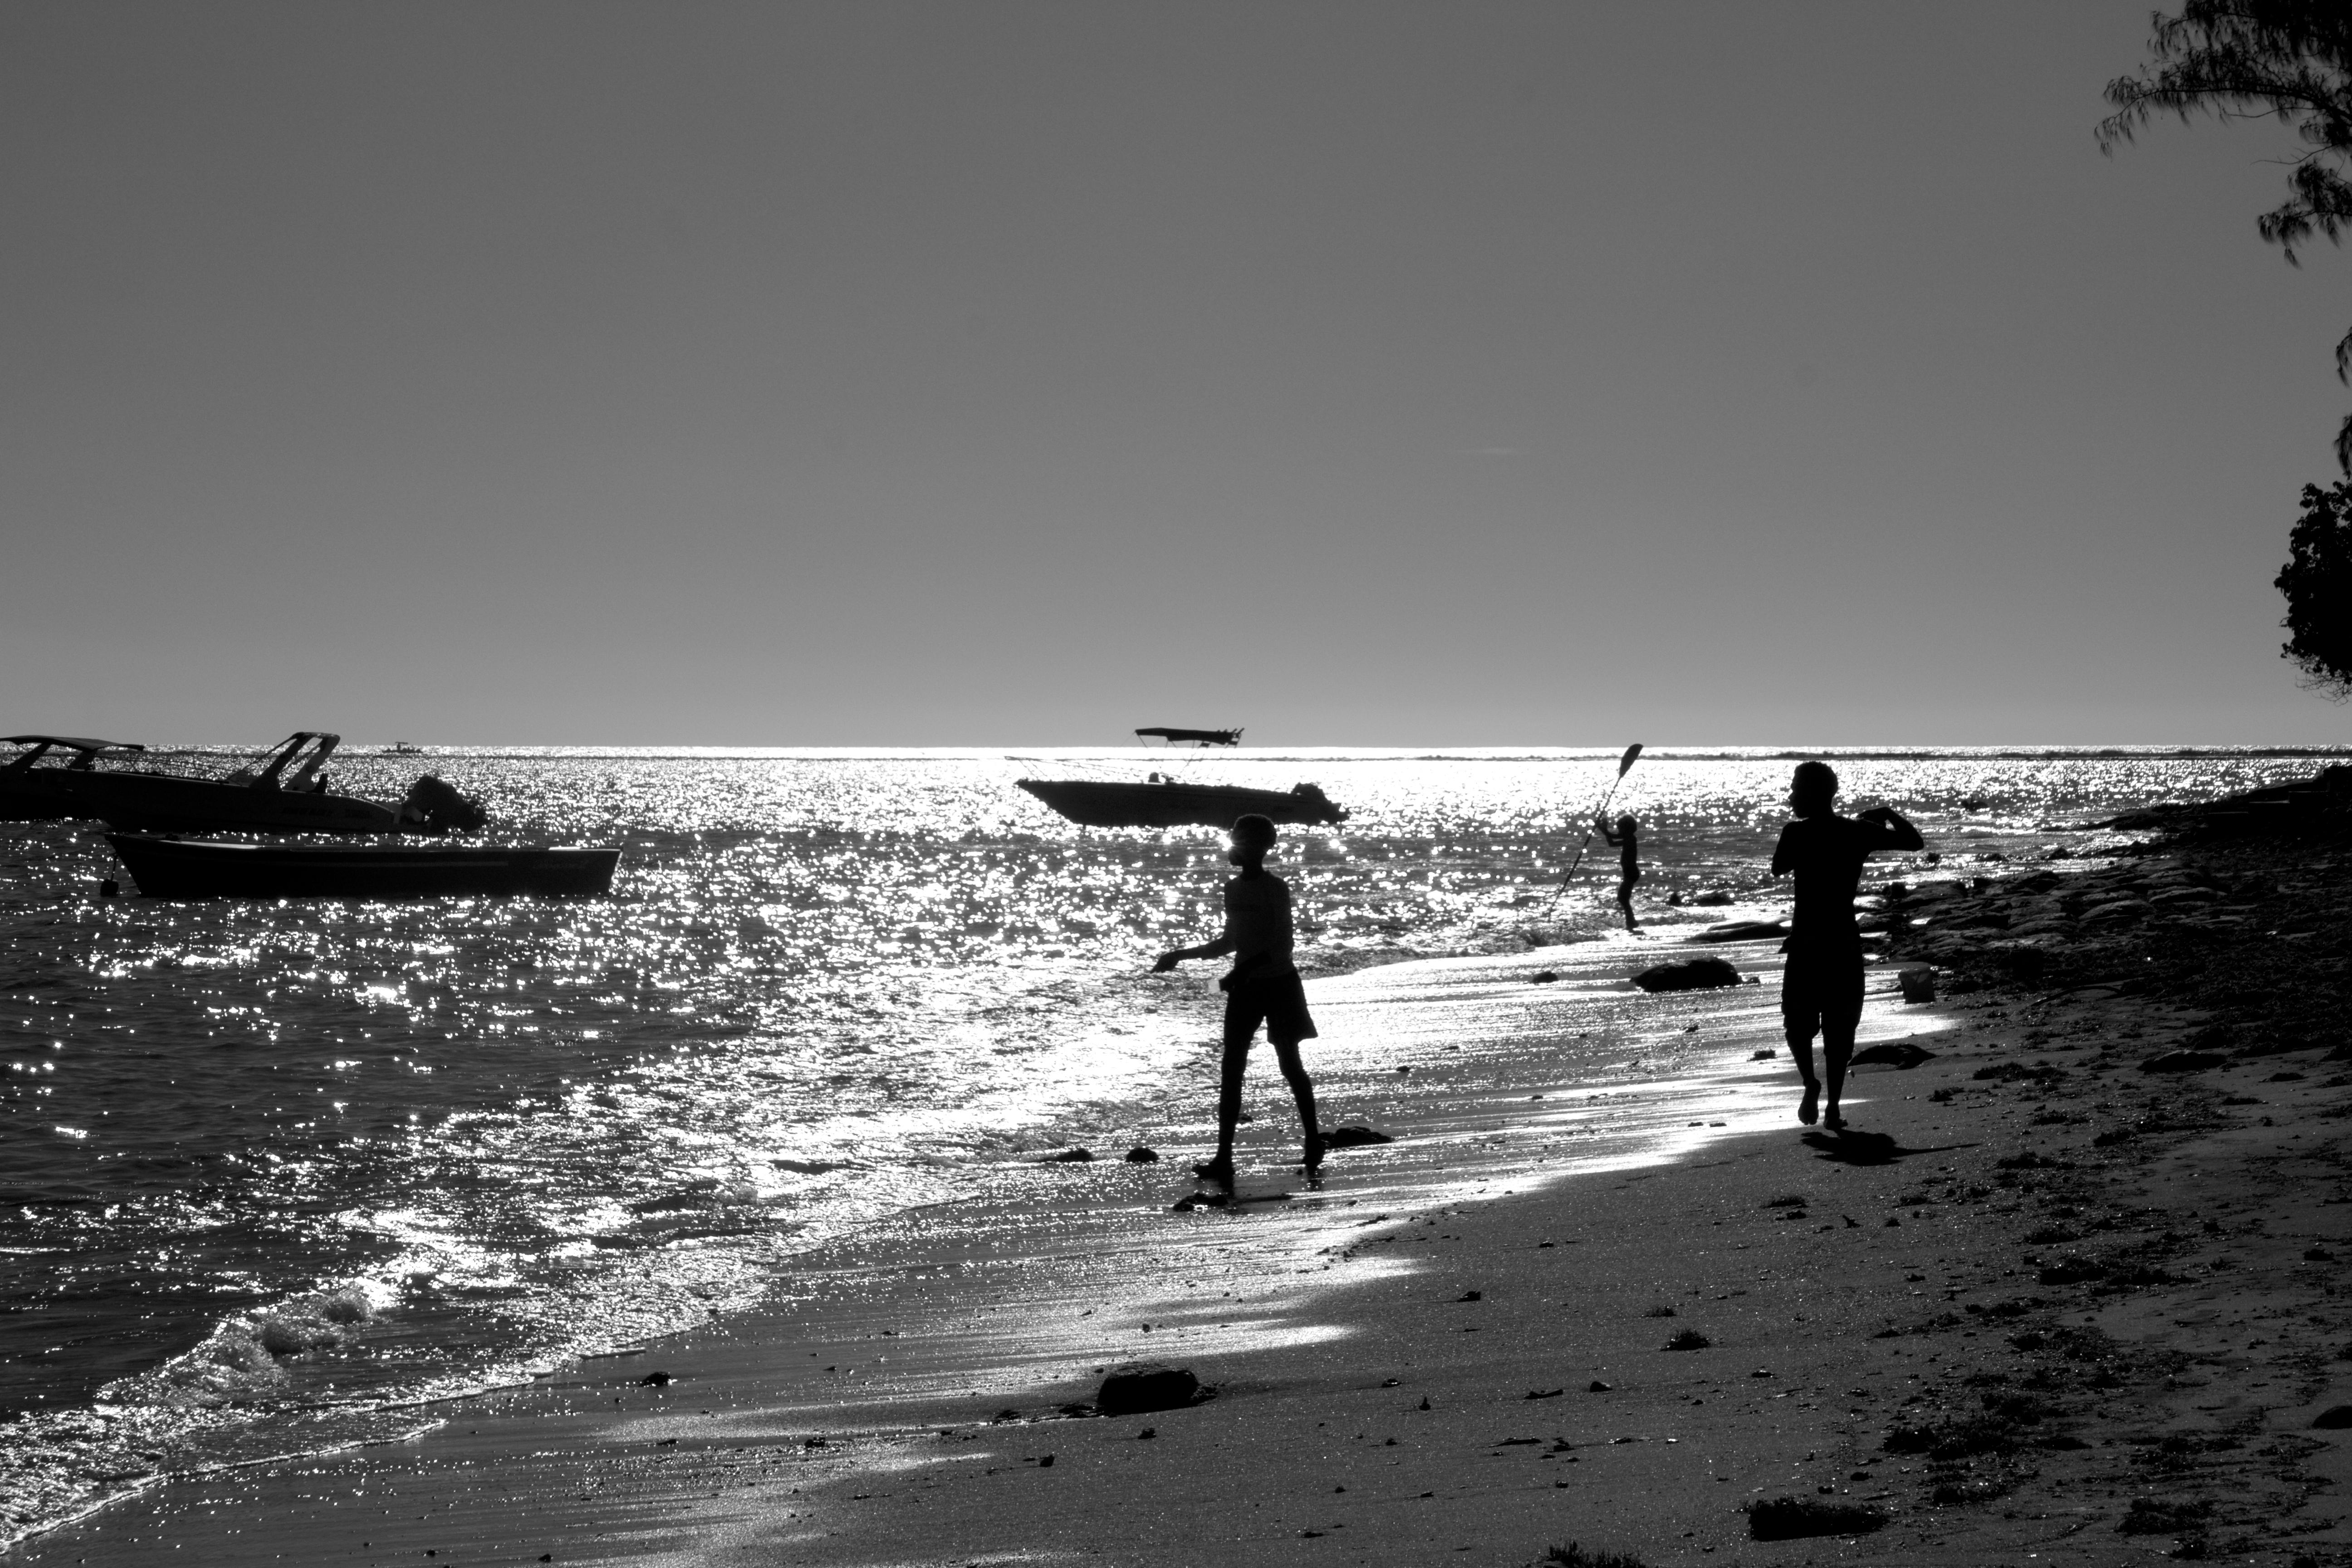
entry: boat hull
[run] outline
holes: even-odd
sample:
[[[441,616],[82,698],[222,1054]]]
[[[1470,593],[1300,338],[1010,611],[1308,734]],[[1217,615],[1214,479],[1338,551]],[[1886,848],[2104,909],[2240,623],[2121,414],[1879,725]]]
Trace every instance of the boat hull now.
[[[282,832],[372,834],[415,830],[391,809],[368,801],[329,794],[268,789],[162,774],[60,772],[44,804],[64,806],[57,815],[100,819],[119,831],[148,833],[234,832]]]
[[[23,774],[0,774],[0,821],[29,821],[70,819],[79,814],[75,804],[55,781],[67,771],[61,768],[36,770]]]
[[[608,892],[620,853],[618,849],[420,847],[262,846],[192,843],[171,838],[110,833],[109,841],[142,895],[165,899],[283,898],[404,899],[461,896],[600,896]]]
[[[1160,827],[1181,826],[1204,826],[1228,829],[1240,816],[1256,813],[1280,824],[1337,824],[1349,816],[1310,784],[1288,792],[1175,782],[1157,783],[1023,779],[1015,784],[1066,818],[1087,826]]]

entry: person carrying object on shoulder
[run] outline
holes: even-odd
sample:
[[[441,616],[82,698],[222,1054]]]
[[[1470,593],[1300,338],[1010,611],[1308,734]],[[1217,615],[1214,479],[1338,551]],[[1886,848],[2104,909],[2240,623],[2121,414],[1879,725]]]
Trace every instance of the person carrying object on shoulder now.
[[[1873,807],[1850,819],[1834,812],[1839,782],[1829,763],[1816,760],[1800,763],[1789,796],[1795,819],[1784,826],[1772,857],[1772,876],[1794,875],[1794,899],[1783,980],[1782,1008],[1785,1036],[1805,1087],[1798,1119],[1810,1125],[1820,1116],[1832,1130],[1842,1128],[1841,1096],[1863,1008],[1864,948],[1853,909],[1864,859],[1874,850],[1919,850],[1925,843],[1916,827],[1890,806]],[[1814,1068],[1811,1043],[1817,1033],[1822,1040],[1827,1077],[1826,1105],[1822,1104],[1822,1084]]]
[[[1231,830],[1228,859],[1239,871],[1223,886],[1224,925],[1222,935],[1209,942],[1161,953],[1152,973],[1167,973],[1185,960],[1233,955],[1232,970],[1219,982],[1226,994],[1216,1152],[1211,1160],[1194,1168],[1198,1176],[1231,1188],[1234,1177],[1233,1150],[1247,1059],[1257,1029],[1262,1023],[1296,1101],[1303,1131],[1306,1170],[1310,1176],[1318,1172],[1323,1153],[1313,1089],[1299,1053],[1299,1042],[1318,1036],[1293,960],[1294,933],[1289,888],[1266,869],[1264,861],[1277,839],[1274,823],[1263,815],[1239,816]]]

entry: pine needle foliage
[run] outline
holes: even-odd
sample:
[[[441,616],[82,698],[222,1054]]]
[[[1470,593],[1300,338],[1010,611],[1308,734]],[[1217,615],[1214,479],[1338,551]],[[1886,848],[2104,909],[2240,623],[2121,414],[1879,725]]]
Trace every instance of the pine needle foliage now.
[[[2340,701],[2352,696],[2352,483],[2339,481],[2328,489],[2307,484],[2301,494],[2305,510],[2291,532],[2289,559],[2274,581],[2288,606],[2281,626],[2291,634],[2282,654],[2303,671],[2307,685]]]
[[[2155,15],[2148,60],[2137,74],[2111,80],[2105,94],[2116,110],[2096,128],[2100,145],[2110,153],[2158,117],[2210,115],[2222,121],[2269,117],[2294,127],[2305,150],[2288,164],[2289,198],[2257,220],[2260,234],[2298,266],[2297,249],[2319,236],[2337,245],[2352,218],[2352,6],[2344,0],[2187,0],[2178,16]],[[2334,445],[2340,468],[2352,474],[2352,416],[2346,416]],[[2338,378],[2352,385],[2352,331],[2335,348]]]

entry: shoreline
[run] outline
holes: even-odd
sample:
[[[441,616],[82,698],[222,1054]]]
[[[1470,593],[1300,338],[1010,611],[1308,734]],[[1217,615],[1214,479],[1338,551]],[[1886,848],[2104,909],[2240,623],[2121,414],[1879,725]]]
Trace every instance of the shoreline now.
[[[1897,1010],[1874,991],[1865,1030],[1940,1021],[1923,1066],[1857,1071],[1845,1140],[1794,1128],[1788,1062],[1739,1063],[1738,1023],[1720,1025],[1715,1065],[1769,1097],[1758,1126],[1727,1125],[1681,1161],[1536,1181],[1591,1101],[1514,1142],[1496,1131],[1549,1091],[1489,1015],[1479,1070],[1420,1101],[1427,1121],[1272,1218],[1202,1215],[1181,1253],[1113,1223],[1139,1205],[1074,1208],[1067,1181],[949,1258],[933,1237],[860,1237],[772,1308],[530,1389],[471,1401],[422,1443],[168,1485],[18,1547],[22,1560],[412,1560],[874,1563],[1291,1561],[1529,1563],[1568,1540],[1663,1563],[1851,1561],[2115,1563],[2221,1553],[2280,1566],[2352,1562],[2345,1438],[2310,1421],[2352,1394],[2352,1321],[2333,1266],[2351,1243],[2340,970],[2305,975],[2290,1044],[2270,1004],[2234,997],[2233,947],[2296,949],[2257,919],[2273,904],[2320,910],[2305,952],[2345,952],[2344,849],[2173,843],[2119,858],[2070,884],[2080,922],[2109,883],[2216,856],[2263,877],[2266,855],[2306,879],[2252,898],[2253,917],[2183,925],[2217,962],[2206,995],[2085,968],[2174,953],[2185,937],[2164,904],[2069,931],[2045,988],[2021,985],[2012,918],[1937,955],[1959,995]],[[1143,1352],[1192,1366],[1220,1394],[1190,1409],[1115,1420],[1062,1412],[1092,1394],[1090,1370]],[[1783,1496],[1879,1510],[1878,1533],[1755,1542],[1737,1504]],[[1933,942],[1958,935],[1971,899],[2019,900],[2017,879],[1905,902]],[[1524,971],[1592,952],[1590,944],[1438,964]],[[1445,1067],[1437,1030],[1390,1027],[1420,1066]],[[1139,1265],[1185,1276],[1181,1300],[1133,1289]],[[1336,984],[1392,989],[1422,964],[1364,970]],[[2175,1048],[2218,1058],[2178,1073],[2138,1070]],[[1080,1168],[1112,1200],[1136,1172]],[[1682,1354],[1662,1347],[1685,1327],[1711,1342]],[[352,1540],[361,1505],[399,1505]],[[2179,921],[2239,895],[2175,901]],[[1771,985],[1717,999],[1769,1005]]]
[[[1584,1101],[1561,1102],[1547,1149],[1505,1148],[1516,1137],[1525,1142],[1529,1123],[1517,1094],[1496,1104],[1475,1053],[1459,1054],[1435,1037],[1413,1044],[1387,1037],[1371,1046],[1341,1042],[1356,1026],[1337,1021],[1355,1012],[1384,1010],[1381,1001],[1349,1002],[1330,997],[1331,987],[1385,987],[1395,974],[1470,973],[1501,981],[1469,988],[1550,1006],[1568,987],[1534,987],[1523,977],[1542,966],[1562,971],[1580,960],[1598,985],[1616,987],[1629,1002],[1650,1002],[1617,982],[1630,954],[1678,955],[1682,945],[1595,942],[1518,955],[1407,961],[1315,981],[1330,1051],[1318,1064],[1318,1079],[1332,1088],[1370,1077],[1349,1067],[1353,1056],[1377,1055],[1386,1068],[1418,1065],[1418,1075],[1399,1075],[1399,1085],[1378,1098],[1398,1097],[1397,1112],[1417,1130],[1393,1145],[1334,1155],[1333,1171],[1358,1185],[1334,1180],[1317,1194],[1265,1168],[1265,1155],[1295,1156],[1285,1144],[1267,1148],[1266,1138],[1296,1139],[1269,1061],[1252,1075],[1252,1101],[1274,1112],[1265,1130],[1244,1127],[1244,1188],[1290,1187],[1298,1196],[1283,1206],[1286,1232],[1344,1226],[1344,1211],[1375,1200],[1428,1203],[1432,1193],[1475,1192],[1492,1170],[1582,1155],[1584,1143],[1617,1144],[1612,1158],[1654,1160],[1621,1130],[1603,1135],[1586,1129]],[[1168,1164],[1131,1168],[1112,1158],[1055,1169],[1003,1168],[978,1197],[928,1206],[871,1225],[801,1256],[795,1278],[826,1278],[875,1266],[838,1262],[896,1250],[908,1259],[898,1266],[919,1275],[959,1249],[958,1236],[989,1231],[969,1218],[973,1212],[1003,1207],[1002,1229],[1029,1239],[1034,1258],[1066,1262],[1076,1254],[1108,1257],[1134,1244],[1125,1232],[1139,1218],[1147,1226],[1168,1225],[1167,1201],[1192,1187],[1174,1174],[1182,1163],[1172,1152]],[[47,1561],[64,1539],[114,1532],[121,1520],[171,1506],[168,1493],[220,1489],[220,1478],[241,1465],[173,1475],[17,1544],[18,1561]],[[1618,1108],[1659,1095],[1708,1095],[1709,1120],[1723,1123],[1723,1091],[1682,1084],[1678,1065],[1696,1057],[1717,1057],[1717,1072],[1748,1068],[1745,1047],[1734,1053],[1718,1044],[1704,1047],[1669,1047],[1641,1074],[1612,1065],[1612,1081],[1591,1086],[1597,1103]],[[492,1408],[510,1401],[533,1402],[554,1391],[558,1399],[602,1384],[598,1371],[698,1352],[697,1332],[689,1331],[652,1343],[644,1354],[599,1358],[523,1387],[511,1386],[405,1408],[436,1412]],[[827,1308],[812,1302],[797,1283],[782,1283],[768,1304],[730,1316],[715,1328],[720,1341],[773,1337],[779,1320],[813,1310],[821,1321]],[[1204,1140],[1214,1065],[1205,1054],[1171,1073],[1171,1093],[1192,1109]],[[1304,1242],[1299,1237],[1261,1232],[1232,1238],[1245,1251],[1285,1254]],[[1342,1089],[1324,1098],[1343,1120],[1356,1118],[1347,1106],[1373,1097]],[[1690,1118],[1676,1110],[1658,1135],[1688,1138]],[[1203,1241],[1213,1254],[1228,1251],[1233,1244],[1212,1232]],[[1712,998],[1703,993],[1678,999],[1687,1010],[1704,1008]],[[1016,1273],[1035,1260],[1015,1247],[1012,1264]],[[991,1270],[969,1268],[964,1278],[984,1285]],[[364,1455],[386,1446],[373,1443],[336,1452]],[[1361,1180],[1374,1159],[1384,1166],[1378,1180]],[[298,1456],[296,1469],[335,1455]],[[1024,1366],[1034,1357],[1023,1351],[1010,1359]],[[964,1352],[986,1361],[998,1350]],[[128,1543],[110,1540],[106,1552],[120,1551]],[[1752,1005],[1755,990],[1738,999]]]
[[[1158,1167],[1082,1166],[1028,1173],[1028,1205],[1005,1204],[995,1237],[967,1216],[999,1195],[903,1215],[817,1250],[777,1301],[630,1354],[584,1363],[530,1386],[437,1403],[446,1424],[410,1450],[445,1447],[457,1423],[559,1424],[584,1452],[643,1413],[705,1383],[761,1383],[758,1347],[813,1337],[832,1344],[857,1336],[853,1311],[826,1292],[878,1272],[904,1287],[891,1338],[915,1338],[919,1321],[1004,1312],[1018,1298],[991,1294],[1042,1274],[1073,1331],[1089,1312],[1073,1291],[1103,1291],[1139,1322],[1182,1312],[1111,1267],[1139,1253],[1160,1266],[1170,1224],[1192,1230],[1185,1268],[1234,1279],[1281,1269],[1330,1275],[1340,1233],[1360,1226],[1361,1209],[1418,1213],[1491,1200],[1497,1184],[1558,1185],[1563,1164],[1590,1175],[1668,1162],[1785,1111],[1776,1089],[1787,1064],[1748,1061],[1759,1037],[1736,1020],[1771,1004],[1769,987],[1649,998],[1622,982],[1633,962],[1689,954],[1687,944],[1597,942],[1517,955],[1388,964],[1315,984],[1332,1052],[1317,1065],[1327,1084],[1350,1082],[1350,1056],[1377,1056],[1386,1067],[1418,1068],[1397,1144],[1334,1156],[1334,1177],[1318,1194],[1268,1177],[1264,1133],[1244,1128],[1244,1191],[1288,1186],[1297,1195],[1262,1226],[1247,1216],[1275,1205],[1171,1223],[1165,1200],[1190,1186]],[[933,1323],[927,1342],[940,1371],[895,1373],[886,1407],[940,1396],[940,1377],[979,1390],[950,1401],[952,1421],[992,1416],[968,1404],[1018,1396],[1052,1366],[1066,1373],[1047,1408],[1091,1395],[1090,1369],[1109,1353],[1175,1344],[1220,1358],[1274,1353],[1297,1338],[1280,1314],[1111,1347],[982,1336]],[[179,1515],[176,1526],[152,1541],[184,1559],[205,1546],[179,1495],[223,1492],[223,1472],[170,1479],[95,1515],[19,1545],[20,1561],[51,1561],[94,1545],[112,1561],[139,1550],[148,1517]],[[1649,1022],[1646,1034],[1622,1039],[1632,1057],[1533,1116],[1524,1085],[1559,1082],[1541,1073],[1544,1016],[1580,1006],[1591,1025],[1593,995]],[[275,1513],[320,1468],[376,1472],[383,1444],[236,1478],[240,1516]],[[766,1373],[761,1408],[833,1434],[858,1426],[836,1405],[850,1387]],[[1470,1051],[1448,1037],[1463,1012],[1489,1016],[1497,1007],[1518,1017],[1517,1040]],[[637,1395],[633,1367],[692,1365],[699,1359],[716,1370],[677,1378],[661,1395]],[[1258,1104],[1280,1099],[1279,1083],[1266,1071],[1252,1079]],[[1705,951],[1772,963],[1767,944]],[[1212,1062],[1191,1064],[1203,1115]],[[224,1558],[250,1552],[249,1540],[215,1540]],[[1564,982],[1538,987],[1530,977],[1541,970],[1568,971]],[[1387,1020],[1377,1037],[1353,1022],[1358,1014]],[[1399,1012],[1421,1018],[1419,1028],[1398,1028]],[[415,1458],[419,1481],[438,1461]],[[1399,984],[1423,994],[1401,1005]],[[1291,1135],[1277,1111],[1273,1135]],[[1359,1286],[1380,1271],[1354,1268]]]

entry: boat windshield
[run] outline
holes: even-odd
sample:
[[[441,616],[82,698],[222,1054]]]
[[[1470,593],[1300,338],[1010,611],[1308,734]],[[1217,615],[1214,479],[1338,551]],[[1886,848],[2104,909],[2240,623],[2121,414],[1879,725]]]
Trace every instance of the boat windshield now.
[[[0,764],[0,772],[26,772],[37,768],[89,771],[100,755],[110,752],[133,753],[145,750],[138,744],[61,736],[23,735],[0,738],[0,742],[26,748],[22,753]]]
[[[319,788],[319,776],[340,742],[340,736],[332,733],[299,731],[278,745],[257,769],[250,764],[232,771],[223,782],[262,789],[278,789],[295,792],[311,791]]]

